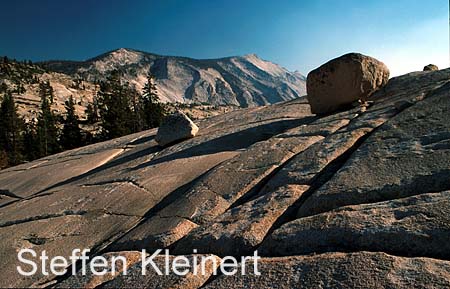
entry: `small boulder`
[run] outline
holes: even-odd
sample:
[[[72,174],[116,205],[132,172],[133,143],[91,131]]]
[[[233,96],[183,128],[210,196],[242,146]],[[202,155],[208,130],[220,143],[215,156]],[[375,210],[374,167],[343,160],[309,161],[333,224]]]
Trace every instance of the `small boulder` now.
[[[433,64],[428,64],[430,65],[426,65],[423,69],[423,71],[435,71],[439,70],[438,66],[437,66]]]
[[[198,128],[187,115],[182,112],[176,112],[166,117],[159,128],[155,139],[157,143],[161,146],[166,146],[175,142],[194,137],[197,133],[199,129]]]
[[[389,78],[389,70],[385,64],[371,57],[356,53],[349,53],[328,62],[316,69],[310,72],[307,77],[307,98],[311,107],[311,111],[316,114],[323,114],[330,113],[337,110],[343,106],[352,104],[356,101],[365,99],[378,89],[386,84]]]

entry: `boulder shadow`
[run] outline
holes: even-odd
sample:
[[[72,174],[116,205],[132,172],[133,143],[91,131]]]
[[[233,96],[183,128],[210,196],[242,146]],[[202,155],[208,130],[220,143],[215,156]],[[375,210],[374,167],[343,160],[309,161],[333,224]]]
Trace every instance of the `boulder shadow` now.
[[[191,157],[213,154],[228,151],[234,151],[247,148],[255,143],[266,140],[289,129],[303,125],[308,124],[317,119],[315,116],[310,116],[299,119],[282,120],[249,128],[213,139],[193,146],[184,150],[152,160],[129,169],[131,171],[142,169],[146,167],[156,165],[165,162]]]

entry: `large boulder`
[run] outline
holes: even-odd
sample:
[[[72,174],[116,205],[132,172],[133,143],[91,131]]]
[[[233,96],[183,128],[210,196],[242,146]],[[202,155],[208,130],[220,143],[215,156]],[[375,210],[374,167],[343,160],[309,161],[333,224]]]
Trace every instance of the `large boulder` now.
[[[365,99],[378,89],[386,84],[389,78],[389,70],[385,64],[371,57],[356,53],[349,53],[328,62],[316,69],[310,72],[307,77],[307,97],[313,113],[318,114],[330,113],[340,108],[345,105],[350,104],[361,99]]]
[[[198,132],[198,128],[187,115],[181,112],[177,112],[168,116],[164,119],[162,124],[159,128],[155,139],[157,143],[161,146],[166,146],[175,142],[186,139],[194,137]]]
[[[438,66],[437,66],[433,64],[428,64],[430,65],[426,65],[423,69],[423,71],[435,71],[439,70]]]

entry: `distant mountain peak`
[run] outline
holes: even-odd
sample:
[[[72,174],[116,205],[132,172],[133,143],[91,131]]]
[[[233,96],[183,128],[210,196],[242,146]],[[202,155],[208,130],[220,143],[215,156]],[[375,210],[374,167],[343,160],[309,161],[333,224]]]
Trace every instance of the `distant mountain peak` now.
[[[241,57],[245,58],[261,58],[255,53],[249,53],[251,54],[246,54]]]
[[[136,52],[136,50],[128,48],[119,48],[114,51],[122,53],[132,52]]]
[[[115,62],[120,65],[137,63],[137,62],[141,61],[143,56],[142,53],[129,49],[124,48],[120,48],[118,49],[113,51],[109,53],[108,57],[107,57],[109,61],[111,61]]]
[[[296,98],[306,94],[305,80],[303,76],[289,71],[279,65],[260,58],[255,54],[214,59],[194,59],[186,57],[165,56],[149,53],[127,48],[119,48],[83,62],[47,62],[46,65],[49,69],[79,77],[89,81],[104,79],[112,70],[120,68],[124,75],[124,80],[139,89],[143,88],[149,71],[155,76],[158,89],[162,101],[187,103],[196,102],[204,102],[212,104],[225,104],[236,105],[244,107],[264,105]]]

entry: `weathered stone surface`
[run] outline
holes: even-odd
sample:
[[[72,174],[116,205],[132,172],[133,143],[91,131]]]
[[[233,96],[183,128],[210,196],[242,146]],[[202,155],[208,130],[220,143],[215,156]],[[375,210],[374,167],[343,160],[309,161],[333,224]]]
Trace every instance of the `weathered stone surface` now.
[[[292,158],[276,175],[272,177],[264,187],[263,192],[271,191],[281,186],[288,184],[296,184],[311,185],[314,178],[328,165],[332,162],[335,161],[353,147],[358,140],[372,130],[371,128],[361,128],[349,131],[345,129],[339,131],[312,145],[306,150]]]
[[[163,160],[172,155],[185,155],[189,156],[193,155],[204,154],[211,151],[226,151],[244,149],[257,142],[266,140],[289,129],[308,123],[316,119],[312,114],[305,98],[301,98],[281,104],[276,104],[270,106],[246,109],[244,114],[242,111],[234,111],[225,115],[221,115],[198,121],[199,131],[195,138],[188,139],[184,141],[170,146],[161,151],[155,156],[155,160]]]
[[[424,193],[450,189],[449,179],[450,175],[450,83],[436,90],[423,100],[405,110],[387,122],[365,141],[338,172],[323,186],[311,195],[299,209],[299,216],[307,216],[327,211],[341,206],[382,201]]]
[[[333,253],[309,256],[301,256],[277,258],[264,258],[260,260],[259,265],[260,276],[255,276],[252,266],[248,266],[246,275],[221,276],[204,287],[209,289],[236,288],[287,288],[397,288],[401,289],[420,288],[446,288],[450,286],[450,262],[427,258],[402,258],[380,253],[359,252],[357,253]]]
[[[146,268],[145,276],[142,272],[141,252],[134,251],[124,252],[108,253],[102,256],[109,260],[114,256],[116,257],[121,256],[126,257],[128,266],[126,271],[126,275],[123,274],[122,267],[116,269],[116,274],[109,273],[102,276],[97,276],[90,274],[83,276],[81,272],[74,276],[72,276],[57,285],[56,288],[149,288],[194,289],[199,288],[210,278],[213,273],[221,264],[221,259],[213,255],[195,255],[199,259],[204,256],[209,257],[204,266],[204,276],[202,273],[202,264],[197,264],[196,269],[189,267],[189,274],[182,276],[176,275],[171,270],[169,275],[165,275],[165,255],[158,256],[153,259],[155,264],[164,275],[159,275],[149,264]],[[184,256],[189,260],[190,264],[193,264],[193,254]],[[176,256],[169,256],[169,264],[171,264]],[[198,274],[193,274],[194,270],[197,270]],[[178,270],[183,271],[184,267]],[[120,265],[121,261],[116,263]]]
[[[361,122],[360,126],[351,130],[347,130],[346,125],[352,124],[351,115],[346,115],[345,122],[338,122],[342,128],[323,139],[316,142],[290,159],[277,173],[273,175],[258,194],[259,198],[229,210],[212,221],[197,228],[177,244],[174,251],[183,254],[195,248],[203,252],[211,252],[221,256],[230,255],[242,255],[247,254],[262,241],[269,230],[278,220],[285,211],[289,207],[308,189],[312,182],[319,173],[332,162],[337,160],[354,146],[361,137],[372,131],[372,118],[367,120],[367,127],[362,126],[365,122]],[[310,130],[315,127],[316,131],[308,130],[309,132],[302,131],[304,127],[293,129],[281,137],[298,137],[310,134],[315,134],[319,131],[324,132],[325,125],[317,121],[306,127]],[[338,121],[327,116],[329,125]],[[333,133],[340,126],[334,126]],[[272,202],[276,200],[276,205]],[[209,211],[218,211],[214,209]]]
[[[20,263],[17,256],[18,250],[28,248],[35,250],[39,256],[44,249],[48,256],[62,256],[68,259],[74,248],[90,248],[94,251],[100,249],[106,245],[114,236],[122,234],[124,229],[132,226],[140,219],[137,217],[133,217],[96,212],[90,213],[80,211],[66,212],[61,215],[46,215],[39,219],[19,222],[8,226],[0,227],[0,234],[2,238],[0,246],[0,265],[2,269],[1,287],[17,287],[21,288],[33,286],[50,279],[56,276],[43,276],[41,269],[33,276],[23,276],[19,274],[16,268]]]
[[[75,186],[65,187],[60,190],[56,189],[44,195],[26,200],[19,201],[0,209],[0,233],[3,237],[0,247],[1,256],[0,265],[8,273],[8,277],[3,278],[2,284],[12,284],[23,287],[29,286],[28,281],[36,281],[44,276],[37,274],[28,280],[19,274],[15,268],[19,263],[16,252],[23,248],[31,248],[39,252],[45,249],[50,256],[68,256],[74,248],[87,248],[96,249],[103,247],[135,225],[145,213],[155,202],[152,195],[130,183],[113,183],[102,185],[79,187]]]
[[[0,189],[11,188],[13,192],[23,193],[26,199],[16,198],[5,190],[3,206],[0,210],[2,236],[7,236],[0,245],[1,265],[8,276],[0,280],[0,286],[28,286],[42,278],[38,275],[31,279],[19,275],[15,269],[17,262],[16,251],[23,246],[36,246],[41,250],[47,250],[49,254],[66,256],[72,248],[91,248],[93,254],[120,239],[117,246],[110,246],[116,250],[122,244],[129,249],[134,241],[151,240],[153,235],[136,225],[145,223],[149,216],[177,200],[185,198],[185,192],[191,188],[198,178],[222,162],[238,155],[254,143],[269,139],[273,136],[314,120],[304,99],[300,99],[283,104],[259,108],[247,109],[248,113],[231,113],[229,118],[221,116],[200,121],[201,132],[197,137],[164,149],[158,146],[154,140],[155,130],[140,133],[52,156],[0,172]],[[178,240],[197,225],[189,219],[176,217],[179,207],[170,212],[176,216],[168,218],[165,213],[157,216],[162,222],[151,222],[149,228],[163,241],[152,243],[161,248]],[[103,154],[109,159],[77,172],[76,162],[86,167],[99,154]],[[136,238],[131,238],[123,243],[121,237],[133,232],[136,227]],[[42,179],[32,170],[40,168],[48,176]],[[121,151],[112,157],[109,151]],[[67,167],[62,163],[71,163]],[[78,220],[74,226],[73,219]]]
[[[267,141],[258,143],[254,145],[234,158],[220,165],[194,186],[192,192],[194,198],[199,191],[211,192],[224,200],[228,205],[222,208],[218,208],[214,203],[200,203],[196,206],[195,212],[185,216],[194,220],[198,223],[206,222],[221,214],[231,205],[240,198],[244,196],[274,171],[278,167],[294,155],[322,138],[321,136],[310,136],[306,137],[298,137],[289,139],[277,138],[272,138]],[[190,198],[190,191],[185,195]],[[224,178],[230,181],[223,182]],[[210,210],[214,207],[216,209]]]
[[[172,143],[186,139],[194,137],[197,133],[199,129],[192,121],[188,116],[181,112],[177,112],[167,116],[159,128],[155,139],[157,143],[161,146],[165,146]]]
[[[195,249],[202,253],[206,252],[215,254],[221,256],[240,256],[251,255],[253,251],[262,241],[268,232],[274,224],[293,204],[309,187],[305,186],[290,185],[285,187],[280,188],[272,193],[268,193],[256,199],[229,210],[214,220],[214,222],[195,229],[178,243],[174,249],[174,254],[185,254]]]
[[[197,223],[202,223],[211,220],[225,211],[233,203],[245,195],[267,177],[277,168],[288,160],[293,156],[303,151],[310,146],[323,138],[322,133],[327,130],[336,131],[347,123],[348,115],[343,115],[341,119],[318,124],[312,123],[315,127],[316,131],[309,130],[309,125],[302,125],[275,136],[266,141],[256,143],[240,154],[217,167],[200,180],[185,194],[186,198],[175,202],[165,210],[168,214],[163,213],[160,215],[171,216],[169,212],[173,212],[175,207],[179,208],[178,215],[193,220]],[[222,182],[226,178],[228,182]],[[188,201],[192,198],[192,202]]]
[[[143,248],[154,249],[169,246],[182,237],[199,224],[206,223],[223,213],[237,200],[252,190],[256,192],[255,187],[266,178],[278,167],[295,154],[349,123],[350,120],[358,115],[356,109],[349,112],[345,112],[330,116],[293,128],[266,141],[260,142],[250,147],[244,152],[213,170],[201,179],[186,193],[184,198],[178,199],[131,231],[117,242],[113,248],[119,250],[126,249],[139,249]],[[160,228],[165,228],[163,235]],[[223,179],[230,180],[224,184]],[[210,188],[215,188],[212,192]]]
[[[55,156],[51,158],[42,159],[33,166],[21,167],[0,172],[0,189],[6,191],[19,197],[28,197],[36,193],[40,192],[53,185],[76,176],[83,174],[104,164],[123,152],[123,149],[119,148],[117,149],[108,149],[93,153],[84,155],[80,154],[63,154]]]
[[[118,214],[126,216],[135,216],[139,217],[145,214],[149,206],[153,206],[156,201],[153,195],[149,192],[131,183],[125,182],[121,182],[98,185],[80,186],[68,186],[50,191],[42,196],[20,201],[5,207],[0,212],[0,227],[4,227],[16,223],[41,218],[41,216],[50,216],[63,215],[67,212],[84,212],[82,213],[95,212],[109,214]],[[43,208],[47,209],[43,212]]]
[[[430,65],[426,65],[423,69],[423,71],[435,71],[439,70],[438,66],[437,66],[433,64],[428,64]]]
[[[145,157],[138,157],[131,161],[126,161],[91,175],[89,177],[78,180],[72,183],[83,186],[83,185],[100,184],[114,182],[130,181],[147,190],[159,201],[166,197],[170,193],[188,184],[219,164],[239,154],[238,152],[228,152],[220,152],[188,157],[177,157],[169,158],[161,162],[157,160],[149,160]],[[184,168],[178,171],[177,168]]]
[[[114,259],[115,272],[113,272],[111,267],[109,266],[106,274],[102,275],[94,275],[90,270],[86,270],[85,276],[80,270],[76,273],[78,274],[73,275],[59,283],[54,286],[56,288],[97,288],[107,282],[115,279],[121,274],[123,274],[124,270],[128,273],[129,268],[137,263],[142,261],[142,253],[137,251],[122,251],[124,252],[105,253],[107,254],[100,255],[107,260],[107,264],[111,265]],[[119,258],[125,258],[126,262],[125,265]],[[98,268],[98,271],[101,271],[101,268]]]
[[[130,156],[136,158],[141,157],[139,149],[143,149],[147,156],[158,151],[156,144],[153,140],[156,130],[151,130],[142,132],[103,142],[49,156],[35,161],[0,171],[0,190],[19,197],[28,198],[43,192],[54,187],[69,183],[73,183],[81,179],[80,185],[89,178],[97,173],[105,175],[105,171],[108,172],[108,168],[114,167],[118,170],[123,168],[118,166],[126,162],[130,166]],[[142,162],[143,158],[138,159]]]
[[[370,96],[369,100],[382,100],[373,105],[380,107],[390,105],[398,101],[403,101],[422,100],[426,94],[440,87],[450,80],[450,69],[443,69],[445,70],[433,71],[432,73],[420,71],[411,73],[396,77],[390,79],[386,85]]]
[[[219,257],[212,255],[208,255],[211,259],[205,263],[205,275],[199,273],[195,275],[193,274],[194,268],[190,267],[190,273],[184,276],[178,276],[171,272],[169,275],[159,276],[154,270],[148,271],[146,275],[142,275],[142,269],[141,264],[137,264],[132,268],[130,269],[130,273],[128,276],[120,275],[113,280],[103,285],[102,288],[158,288],[189,289],[200,288],[211,276],[216,268],[220,265],[221,261]],[[155,262],[158,267],[164,267],[165,256],[155,258]],[[193,255],[186,255],[192,265],[193,262]],[[202,272],[201,264],[197,264],[197,272]],[[169,263],[171,263],[176,256],[170,256]],[[203,255],[197,255],[197,257],[201,257]]]
[[[419,287],[425,283],[427,287],[446,288],[450,279],[442,266],[447,262],[437,259],[423,259],[418,256],[448,259],[444,238],[448,225],[449,156],[450,74],[448,70],[417,72],[391,79],[388,84],[371,95],[365,103],[346,111],[322,116],[313,115],[305,98],[269,106],[236,111],[196,122],[200,129],[196,137],[162,148],[154,140],[156,129],[48,157],[0,172],[0,265],[4,273],[0,279],[0,287],[23,287],[60,284],[70,279],[38,275],[28,278],[17,274],[17,253],[20,248],[34,248],[39,253],[45,249],[50,256],[68,256],[73,248],[91,248],[93,256],[105,252],[168,248],[191,254],[194,248],[209,253],[241,255],[255,249],[265,249],[271,238],[292,224],[302,223],[291,230],[310,242],[290,244],[291,250],[320,251],[382,251],[414,257],[409,259],[377,253],[328,254],[270,259],[266,275],[253,279],[240,276],[211,278],[205,285],[231,288],[300,287],[299,282],[308,288],[327,287]],[[100,286],[123,287],[161,286],[170,280],[156,278],[156,283],[148,283],[135,273],[133,278],[123,279],[118,275],[111,279],[78,280],[79,287]],[[176,281],[179,286],[191,286],[190,278]],[[319,234],[315,240],[305,233],[306,228]],[[397,198],[411,197],[410,204]],[[205,280],[201,279],[194,287],[203,286]],[[270,250],[265,255],[283,255]],[[355,238],[347,240],[343,232]],[[308,268],[316,268],[314,276]],[[410,242],[402,247],[401,241]]]
[[[450,237],[450,190],[439,193],[425,194],[407,198],[371,204],[348,206],[325,213],[298,219],[285,224],[270,235],[259,249],[260,253],[267,256],[285,256],[306,254],[322,252],[362,251],[366,250],[387,252],[395,255],[408,256],[424,256],[448,260],[450,259],[450,245],[448,241]]]
[[[177,217],[163,217],[156,215],[146,220],[140,224],[114,243],[111,247],[112,250],[119,250],[123,248],[136,249],[140,249],[144,248],[151,249],[165,248],[187,235],[192,230],[199,226],[188,219]]]
[[[181,238],[180,232],[188,233],[188,228],[193,229],[192,224],[201,224],[211,220],[223,213],[236,201],[251,190],[281,164],[298,151],[324,137],[318,136],[309,136],[289,139],[285,141],[277,138],[255,144],[246,151],[213,169],[200,179],[180,198],[175,199],[164,208],[121,239],[117,245],[117,249],[124,249],[121,245],[138,244],[143,247],[131,247],[135,249],[145,248],[150,249],[158,249],[155,245],[166,247]],[[141,226],[157,230],[147,232],[147,238],[143,237]],[[166,232],[170,232],[171,239],[161,233],[158,228],[165,228]],[[188,221],[178,222],[173,220],[181,218]]]
[[[16,197],[12,197],[7,195],[0,195],[0,207],[4,206],[12,202],[19,200],[20,199]]]
[[[371,57],[355,53],[349,53],[330,61],[309,73],[307,77],[307,97],[313,113],[320,114],[330,113],[338,109],[344,105],[350,104],[361,99],[365,99],[378,89],[387,83],[389,76],[389,70],[385,64]]]
[[[345,128],[333,134],[322,140],[318,141],[299,153],[284,165],[282,169],[272,176],[268,182],[258,194],[260,197],[243,205],[231,209],[210,222],[207,222],[193,231],[176,245],[175,252],[183,254],[195,248],[203,252],[211,252],[221,256],[230,255],[242,255],[247,254],[262,241],[265,235],[278,219],[309,187],[313,178],[319,174],[329,163],[337,159],[348,150],[363,136],[373,129],[364,127],[349,131],[344,127],[351,122],[337,122]],[[304,135],[302,129],[293,129],[281,136],[288,137],[294,134],[298,137]],[[321,131],[327,126],[316,124],[316,130]],[[315,125],[307,125],[308,129]],[[310,129],[308,133],[315,134]],[[285,186],[289,184],[297,184],[290,186]],[[333,131],[337,129],[336,125]],[[297,186],[302,184],[305,186]]]

